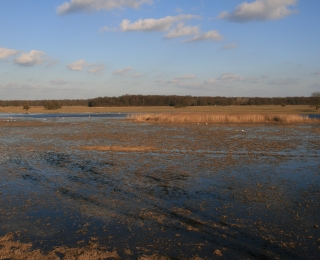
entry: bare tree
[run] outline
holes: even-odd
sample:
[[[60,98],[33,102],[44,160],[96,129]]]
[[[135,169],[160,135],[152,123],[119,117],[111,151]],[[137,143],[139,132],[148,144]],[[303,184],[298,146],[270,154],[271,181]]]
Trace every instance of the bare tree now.
[[[319,107],[320,109],[320,92],[313,92],[311,95],[311,99],[310,106],[314,107],[313,106],[316,108],[316,111]]]

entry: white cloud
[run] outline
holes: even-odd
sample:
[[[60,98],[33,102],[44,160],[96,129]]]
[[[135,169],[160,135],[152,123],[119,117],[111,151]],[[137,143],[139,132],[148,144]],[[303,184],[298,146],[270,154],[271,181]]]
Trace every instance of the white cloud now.
[[[318,72],[313,73],[313,75],[320,75],[320,71],[316,71]]]
[[[172,83],[179,83],[186,82],[186,80],[188,80],[195,79],[196,77],[195,75],[191,74],[185,74],[187,75],[183,75],[172,79],[166,82],[169,84]]]
[[[14,64],[15,63],[21,66],[32,66],[43,63],[46,59],[44,57],[46,56],[45,52],[34,50],[32,50],[28,53],[22,53],[19,57],[14,60]]]
[[[16,55],[19,51],[11,49],[4,48],[0,48],[0,60],[3,59],[5,59],[12,56]]]
[[[139,19],[138,21],[131,23],[129,20],[125,19],[121,22],[120,27],[121,31],[166,31],[170,29],[172,27],[173,23],[184,20],[187,20],[199,18],[198,16],[192,15],[188,14],[190,15],[167,16],[163,18],[157,19],[143,19],[145,20]]]
[[[91,65],[91,67],[88,71],[88,73],[91,73],[97,75],[103,74],[102,73],[105,68],[104,64],[93,64],[95,65]]]
[[[173,79],[174,80],[167,81],[166,84],[173,84],[177,87],[184,88],[196,88],[194,89],[201,87],[203,84],[199,82],[191,81],[187,81],[183,80]]]
[[[226,44],[224,45],[223,45],[221,49],[224,50],[234,49],[238,47],[236,44]]]
[[[218,31],[214,30],[199,34],[190,39],[186,40],[186,42],[192,42],[208,40],[219,41],[223,40],[223,36],[220,35]]]
[[[127,8],[138,9],[141,5],[146,4],[150,4],[154,1],[150,0],[71,0],[70,2],[66,2],[61,5],[57,8],[57,14],[62,15],[71,13],[84,12],[90,12],[104,10],[120,9]]]
[[[126,75],[128,72],[132,70],[132,68],[128,67],[129,68],[120,69],[113,72],[113,75],[117,75],[122,76]]]
[[[5,85],[0,85],[0,89],[9,90],[30,90],[41,89],[41,87],[40,85],[32,84],[24,84],[14,83],[10,83]]]
[[[198,34],[200,33],[199,26],[184,26],[184,23],[179,23],[176,27],[168,32],[165,36],[165,38],[174,38],[186,36]]]
[[[236,7],[231,13],[225,11],[219,14],[217,18],[220,19],[225,19],[234,22],[262,21],[282,19],[283,18],[297,12],[297,10],[293,10],[289,8],[297,3],[297,0],[257,0],[250,3],[244,2]]]
[[[60,61],[56,60],[53,60],[49,62],[46,67],[51,67],[58,63]]]
[[[285,79],[280,79],[270,80],[269,79],[268,84],[277,85],[293,85],[298,84],[300,80],[298,79],[291,78],[287,78]]]
[[[117,28],[110,28],[107,26],[103,26],[105,27],[100,28],[99,32],[102,33],[108,31],[117,31]]]
[[[224,73],[226,74],[222,74],[216,79],[222,82],[230,82],[228,83],[235,82],[243,82],[254,83],[258,83],[262,82],[265,78],[266,77],[256,78],[251,78],[243,77],[233,73]]]
[[[84,59],[83,59],[76,61],[67,65],[66,67],[71,70],[74,71],[82,71],[84,67],[88,65]]]

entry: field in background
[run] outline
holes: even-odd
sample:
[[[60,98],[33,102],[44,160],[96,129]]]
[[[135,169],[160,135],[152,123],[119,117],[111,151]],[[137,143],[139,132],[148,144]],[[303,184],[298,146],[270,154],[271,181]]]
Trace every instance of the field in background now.
[[[269,106],[202,106],[181,108],[167,107],[99,107],[71,106],[69,107],[65,106],[60,109],[56,110],[47,110],[41,106],[35,107],[31,107],[28,112],[33,113],[88,113],[86,112],[95,113],[113,112],[120,113],[148,113],[165,112],[169,113],[174,112],[215,113],[251,113],[266,114],[264,113],[273,114],[320,114],[320,110],[316,112],[315,108],[311,107],[307,105],[288,105],[284,107],[280,106],[271,105]],[[26,113],[26,110],[23,110],[22,106],[18,107],[8,106],[10,107],[0,107],[0,113]]]

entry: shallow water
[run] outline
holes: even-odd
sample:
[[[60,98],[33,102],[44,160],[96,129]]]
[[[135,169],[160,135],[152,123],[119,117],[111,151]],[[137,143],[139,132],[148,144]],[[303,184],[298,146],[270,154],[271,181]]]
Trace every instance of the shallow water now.
[[[14,121],[1,121],[0,126],[0,146],[1,150],[0,165],[0,236],[16,231],[15,237],[23,242],[31,242],[34,248],[49,252],[56,246],[81,247],[88,245],[92,239],[108,250],[116,250],[121,259],[135,259],[140,256],[156,254],[181,259],[198,256],[204,259],[218,258],[217,249],[225,259],[247,259],[264,258],[317,259],[320,247],[319,217],[320,213],[320,125],[291,126],[271,125],[137,124],[129,121],[110,118],[73,117],[69,118],[26,119],[18,118]],[[132,147],[152,147],[152,150],[132,151]],[[97,147],[117,147],[112,150],[101,150]]]
[[[108,113],[110,112],[93,113],[87,112],[89,113],[44,113],[46,114],[38,113],[0,113],[0,118],[4,118],[3,119],[7,118],[14,119],[20,118],[32,119],[30,118],[38,119],[42,119],[63,118],[80,118],[95,117],[102,118],[100,117],[107,118],[123,118],[127,116],[127,114],[123,113]]]

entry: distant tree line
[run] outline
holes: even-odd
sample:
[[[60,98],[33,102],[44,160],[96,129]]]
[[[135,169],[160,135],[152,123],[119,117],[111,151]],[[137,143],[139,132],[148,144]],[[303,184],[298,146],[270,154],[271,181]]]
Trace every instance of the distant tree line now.
[[[316,97],[274,97],[270,98],[260,97],[222,97],[218,96],[214,97],[204,96],[182,96],[172,95],[168,96],[162,95],[125,95],[117,97],[99,97],[91,99],[82,99],[73,100],[69,99],[61,100],[12,100],[0,101],[0,106],[23,106],[27,104],[30,106],[48,106],[47,110],[51,106],[55,107],[68,106],[85,106],[94,107],[135,106],[172,106],[176,107],[197,106],[210,106],[249,105],[310,105],[316,100]]]
[[[88,101],[88,106],[93,107],[123,106],[173,106],[177,107],[196,106],[210,106],[247,105],[310,105],[310,97],[296,97],[274,98],[250,97],[251,98],[243,97],[222,97],[218,96],[214,97],[200,96],[172,96],[150,95],[126,95],[118,97],[100,97],[92,99]]]
[[[0,100],[0,106],[4,107],[7,106],[17,106],[15,107],[27,105],[32,106],[44,106],[48,103],[53,102],[58,102],[61,108],[61,106],[88,106],[88,100],[71,100],[68,99],[64,100]]]

